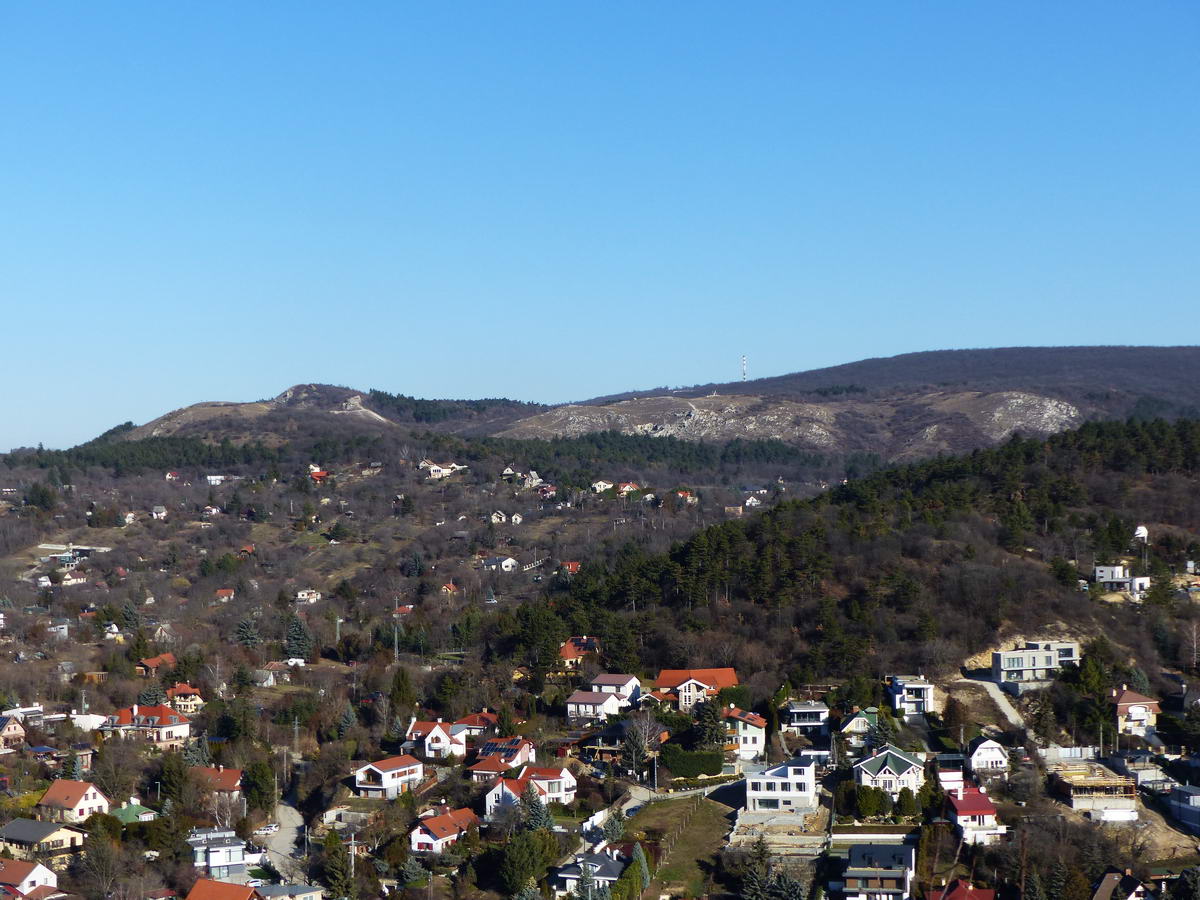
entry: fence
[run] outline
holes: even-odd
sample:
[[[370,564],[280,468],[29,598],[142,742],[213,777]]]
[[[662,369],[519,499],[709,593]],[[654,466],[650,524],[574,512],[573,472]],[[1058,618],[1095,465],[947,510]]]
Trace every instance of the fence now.
[[[660,871],[668,862],[673,849],[681,835],[685,832],[696,812],[704,802],[705,798],[704,794],[697,794],[689,803],[680,820],[670,832],[661,839],[659,843],[660,850],[656,871]],[[646,888],[642,895],[643,900],[651,900],[650,888]]]

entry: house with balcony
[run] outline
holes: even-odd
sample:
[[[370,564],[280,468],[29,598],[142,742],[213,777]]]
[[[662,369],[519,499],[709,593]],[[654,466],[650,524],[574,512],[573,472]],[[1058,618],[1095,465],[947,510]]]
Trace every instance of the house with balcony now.
[[[998,824],[996,806],[983,788],[964,788],[957,792],[946,797],[948,817],[956,832],[963,841],[969,844],[990,844],[1000,840],[1007,830],[1006,826]]]
[[[472,825],[479,825],[479,819],[471,809],[463,808],[450,810],[443,808],[439,810],[433,810],[418,820],[410,834],[410,849],[414,852],[440,854],[466,834]]]
[[[801,756],[765,770],[761,773],[746,776],[746,809],[751,812],[787,812],[801,814],[810,813],[816,809],[818,793],[815,758]]]
[[[1009,754],[1007,749],[996,741],[981,735],[972,740],[968,746],[966,758],[971,771],[979,778],[988,778],[1007,775],[1009,766]]]
[[[529,779],[542,791],[545,802],[568,805],[574,801],[577,784],[575,776],[566,767],[538,767],[527,765],[519,771],[518,778],[522,780]]]
[[[662,693],[662,700],[674,704],[680,712],[690,713],[696,704],[717,696],[720,690],[736,686],[739,682],[734,668],[710,668],[702,669],[661,670],[655,684],[655,694]]]
[[[830,883],[831,892],[839,893],[845,900],[911,900],[917,850],[913,846],[902,844],[857,844],[849,847],[845,867],[839,879]]]
[[[790,700],[780,711],[780,726],[782,730],[797,734],[802,734],[810,737],[828,734],[829,707],[821,700]]]
[[[1010,649],[993,651],[992,656],[991,673],[992,679],[1008,692],[1019,695],[1029,690],[1043,688],[1056,677],[1060,669],[1068,665],[1078,665],[1080,658],[1080,646],[1078,642],[1066,641],[1030,641],[1021,646],[1015,646]]]
[[[855,763],[853,769],[854,777],[857,784],[881,789],[891,795],[893,800],[897,799],[901,790],[907,787],[916,795],[924,781],[924,760],[916,755],[910,754],[890,744],[887,744]]]
[[[623,697],[619,694],[576,690],[566,699],[567,717],[571,723],[584,723],[605,722],[610,715],[619,714]]]
[[[1145,738],[1154,734],[1160,707],[1157,700],[1129,689],[1125,684],[1119,689],[1113,689],[1113,704],[1115,711],[1118,733]]]
[[[413,790],[423,782],[424,778],[423,764],[411,756],[403,755],[388,758],[364,765],[355,770],[355,790],[360,796],[393,799],[402,794]]]
[[[599,674],[592,679],[589,686],[590,692],[617,694],[620,698],[620,707],[624,708],[637,704],[641,695],[641,687],[639,679],[635,676],[630,674]]]
[[[1105,590],[1111,592],[1126,592],[1137,598],[1149,590],[1151,582],[1150,576],[1136,576],[1132,574],[1132,570],[1126,565],[1096,565],[1094,569],[1094,582]]]
[[[131,707],[122,709],[109,716],[100,729],[103,734],[143,740],[163,750],[181,749],[190,737],[190,720],[183,714],[164,704],[145,706],[135,704]]]
[[[878,724],[879,710],[875,707],[868,707],[864,709],[854,709],[849,716],[844,717],[839,724],[838,733],[846,740],[847,746],[853,750],[859,750],[865,747],[871,734]]]
[[[418,721],[414,716],[409,723],[402,749],[420,751],[427,759],[438,759],[462,757],[467,753],[466,740],[468,730],[465,726],[457,727],[440,719],[433,721]]]
[[[760,715],[737,708],[733,703],[722,711],[722,716],[726,729],[726,739],[725,750],[741,760],[748,761],[764,756],[766,752],[766,720]]]
[[[0,828],[0,851],[7,850],[11,856],[18,859],[45,861],[52,858],[81,852],[87,832],[77,826],[55,822],[39,821],[23,818],[15,818]]]
[[[903,718],[927,714],[934,709],[934,686],[921,676],[905,675],[893,675],[888,678],[887,690],[894,715]]]
[[[257,865],[262,860],[263,852],[239,837],[233,828],[194,828],[186,839],[193,852],[193,863],[195,868],[201,869],[211,878],[221,880],[244,877],[249,867]]]
[[[204,707],[205,703],[200,691],[191,685],[178,682],[166,690],[167,704],[177,711],[189,716],[196,714]]]

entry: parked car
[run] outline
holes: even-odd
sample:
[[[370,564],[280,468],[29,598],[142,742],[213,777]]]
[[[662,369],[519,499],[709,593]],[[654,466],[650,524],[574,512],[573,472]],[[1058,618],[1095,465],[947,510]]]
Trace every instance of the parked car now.
[[[254,830],[254,835],[265,835],[277,833],[280,829],[279,824],[272,822],[264,825],[259,828]]]

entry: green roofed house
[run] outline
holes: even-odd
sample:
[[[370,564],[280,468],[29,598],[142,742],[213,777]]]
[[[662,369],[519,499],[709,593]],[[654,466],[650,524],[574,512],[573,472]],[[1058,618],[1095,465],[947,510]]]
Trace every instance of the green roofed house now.
[[[837,731],[846,739],[848,746],[854,749],[860,749],[866,745],[870,733],[878,724],[878,709],[874,707],[868,707],[864,709],[855,709],[851,715],[843,719]]]
[[[903,751],[891,744],[886,744],[854,765],[854,775],[856,784],[882,789],[896,799],[903,788],[907,787],[915,794],[924,782],[924,760],[920,756]]]
[[[141,805],[137,797],[130,797],[127,802],[122,803],[120,807],[111,808],[109,814],[116,818],[126,825],[141,822],[149,822],[157,818],[157,814],[154,810]]]

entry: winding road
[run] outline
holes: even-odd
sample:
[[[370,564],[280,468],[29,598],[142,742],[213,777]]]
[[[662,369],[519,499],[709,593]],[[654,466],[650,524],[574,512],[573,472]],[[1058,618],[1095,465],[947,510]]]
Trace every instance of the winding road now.
[[[282,801],[275,807],[274,820],[281,826],[276,833],[266,836],[265,844],[269,860],[288,883],[305,883],[307,877],[303,859],[296,859],[292,854],[302,836],[303,818],[297,809],[289,803]]]

